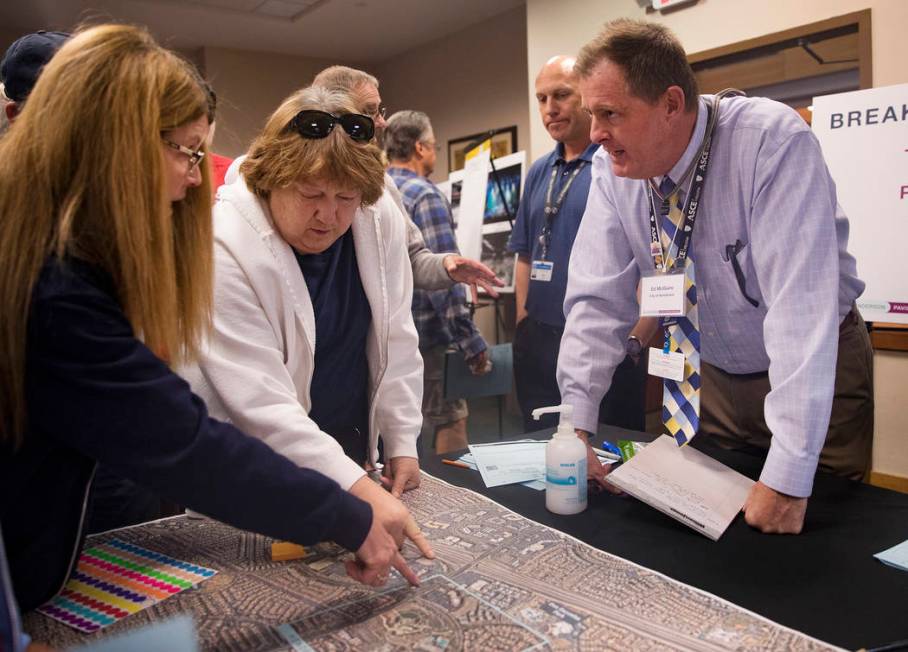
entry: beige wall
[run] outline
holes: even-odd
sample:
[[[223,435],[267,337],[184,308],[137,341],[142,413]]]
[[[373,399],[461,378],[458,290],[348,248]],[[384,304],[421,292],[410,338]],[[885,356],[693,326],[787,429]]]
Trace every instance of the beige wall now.
[[[873,86],[887,86],[908,81],[908,40],[904,36],[904,29],[908,22],[908,2],[901,0],[764,0],[758,2],[742,2],[738,0],[701,0],[698,4],[663,15],[656,13],[646,14],[634,0],[561,0],[557,3],[546,0],[527,0],[528,83],[532,83],[537,70],[549,56],[564,52],[574,52],[595,33],[604,22],[619,17],[643,18],[664,23],[676,33],[690,54],[868,8],[872,10]],[[905,388],[908,384],[908,355],[889,352],[876,352],[875,357],[875,399],[874,471],[908,477],[908,429],[899,415],[905,400]],[[550,140],[540,124],[531,125],[531,150],[534,159],[546,152],[550,146]]]
[[[702,0],[696,5],[676,10],[666,15],[655,13],[646,14],[635,0],[558,0],[527,0],[527,17],[528,81],[531,85],[535,74],[547,58],[553,54],[574,52],[595,34],[604,22],[619,17],[645,18],[665,24],[679,36],[688,53],[694,53],[867,8],[872,9],[873,86],[891,85],[908,81],[908,42],[903,35],[908,21],[908,2],[901,0],[763,0],[757,2],[743,2],[739,0]],[[540,156],[549,148],[549,139],[540,124],[531,126],[532,158]]]
[[[16,30],[11,30],[4,28],[0,28],[0,59],[13,42],[26,33]]]
[[[529,130],[526,79],[526,20],[524,8],[518,8],[476,26],[432,42],[380,64],[351,64],[373,73],[380,79],[382,99],[392,112],[404,108],[425,111],[432,120],[440,147],[438,168],[432,179],[447,179],[447,140],[493,128],[518,125],[518,147],[527,147]],[[338,62],[248,51],[208,47],[203,49],[199,62],[218,94],[219,104],[215,151],[226,156],[242,154],[269,114],[290,92],[307,84],[320,69]]]
[[[518,150],[528,147],[529,113],[527,78],[526,16],[524,8],[520,7],[479,24],[398,56],[377,66],[375,72],[380,79],[382,99],[392,112],[403,109],[420,110],[428,114],[433,124],[437,141],[441,148],[433,181],[445,180],[448,176],[447,141],[494,128],[518,125]]]
[[[214,151],[225,156],[235,157],[245,152],[252,138],[260,131],[267,117],[291,92],[308,84],[317,72],[335,62],[276,54],[209,47],[203,50],[201,61],[206,77],[210,80],[218,95],[218,112]]]

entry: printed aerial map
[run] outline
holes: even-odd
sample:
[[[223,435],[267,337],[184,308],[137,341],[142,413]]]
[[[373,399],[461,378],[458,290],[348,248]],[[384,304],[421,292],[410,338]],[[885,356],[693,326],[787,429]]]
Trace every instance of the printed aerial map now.
[[[833,647],[767,620],[716,597],[592,547],[510,511],[484,497],[424,474],[422,486],[403,497],[439,556],[435,561],[421,559],[412,544],[405,547],[405,555],[422,580],[422,587],[411,589],[396,572],[382,590],[362,586],[345,576],[343,561],[350,554],[329,543],[309,548],[306,558],[272,563],[269,537],[246,533],[209,519],[171,518],[90,538],[89,545],[115,538],[218,571],[214,577],[102,630],[106,636],[181,613],[193,614],[202,648],[210,650],[358,650],[516,651],[521,650],[829,650]],[[62,647],[95,640],[45,616],[31,612],[25,619],[25,628],[36,640]]]

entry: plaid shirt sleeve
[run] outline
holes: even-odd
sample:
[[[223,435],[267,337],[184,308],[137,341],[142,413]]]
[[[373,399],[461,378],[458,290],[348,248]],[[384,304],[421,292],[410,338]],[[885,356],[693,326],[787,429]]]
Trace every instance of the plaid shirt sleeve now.
[[[466,297],[463,285],[459,284],[448,290],[427,292],[427,295],[444,327],[448,329],[451,341],[463,352],[466,358],[471,358],[485,350],[487,346],[474,324],[466,304]],[[436,192],[425,192],[413,204],[411,211],[412,219],[420,228],[428,248],[436,253],[459,253],[454,234],[450,209],[443,196]]]

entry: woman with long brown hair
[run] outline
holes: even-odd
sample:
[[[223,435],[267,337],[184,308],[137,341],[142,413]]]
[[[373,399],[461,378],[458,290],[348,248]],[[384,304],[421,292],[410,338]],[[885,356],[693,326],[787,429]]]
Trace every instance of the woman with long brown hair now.
[[[208,417],[204,405],[169,367],[193,359],[210,322],[212,287],[212,230],[207,166],[199,166],[208,129],[205,94],[193,69],[137,28],[108,25],[84,30],[64,45],[45,68],[21,115],[0,142],[0,383],[0,518],[16,596],[23,609],[32,609],[60,589],[78,556],[91,478],[98,463],[169,498],[233,525],[305,544],[329,538],[357,552],[358,562],[347,564],[350,575],[365,583],[383,584],[391,564],[413,582],[417,580],[396,550],[408,512],[402,507],[397,522],[382,519],[391,532],[372,518],[371,508],[319,473],[297,467],[261,442]]]

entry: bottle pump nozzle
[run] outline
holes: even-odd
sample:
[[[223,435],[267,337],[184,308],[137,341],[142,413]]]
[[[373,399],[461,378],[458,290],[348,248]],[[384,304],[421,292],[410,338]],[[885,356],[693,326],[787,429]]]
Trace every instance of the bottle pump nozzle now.
[[[562,405],[538,408],[533,410],[532,413],[534,420],[538,420],[543,414],[556,413],[560,414],[559,424],[555,436],[561,436],[568,435],[575,436],[574,428],[572,423],[573,407],[567,404],[560,404]]]

